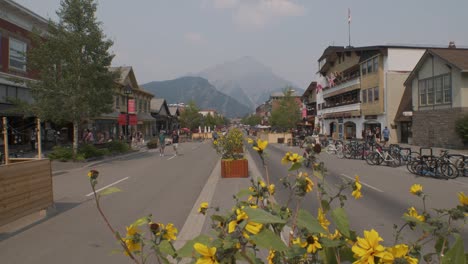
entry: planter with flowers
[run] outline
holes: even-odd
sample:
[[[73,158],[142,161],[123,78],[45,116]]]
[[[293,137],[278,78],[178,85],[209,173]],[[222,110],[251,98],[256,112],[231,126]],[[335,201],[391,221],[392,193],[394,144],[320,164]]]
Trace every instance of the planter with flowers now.
[[[226,135],[222,136],[217,140],[213,141],[213,145],[219,155],[220,153],[222,157],[221,162],[221,176],[224,178],[243,178],[248,177],[248,163],[247,159],[245,159],[243,151],[243,135],[241,131],[236,128],[232,128]]]

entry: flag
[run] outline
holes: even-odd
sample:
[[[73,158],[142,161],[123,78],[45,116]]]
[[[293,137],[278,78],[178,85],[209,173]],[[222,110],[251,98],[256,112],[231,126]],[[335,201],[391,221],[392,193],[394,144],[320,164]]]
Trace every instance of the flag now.
[[[316,91],[317,95],[320,91],[322,91],[323,88],[321,84],[319,82],[316,87]]]
[[[351,22],[351,12],[349,7],[348,9],[348,24],[352,23]]]

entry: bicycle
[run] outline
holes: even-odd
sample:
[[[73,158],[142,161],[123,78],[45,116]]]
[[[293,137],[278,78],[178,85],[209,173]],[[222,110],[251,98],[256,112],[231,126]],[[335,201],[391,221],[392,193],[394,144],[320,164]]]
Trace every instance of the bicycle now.
[[[415,174],[422,176],[428,176],[437,178],[453,179],[459,177],[459,171],[456,165],[451,162],[449,154],[447,150],[442,150],[440,156],[436,157],[432,155],[424,155],[420,156],[419,160],[412,161],[407,167],[409,171]]]
[[[379,165],[383,163],[384,162],[388,165],[392,167],[397,167],[401,165],[401,159],[395,155],[391,149],[390,148],[386,149],[382,148],[383,147],[378,146],[375,150],[366,157],[366,162],[370,165]]]
[[[340,140],[333,142],[334,143],[329,143],[327,147],[326,146],[326,151],[329,155],[334,154],[338,157],[341,158],[345,157],[344,156],[343,149],[343,144]]]

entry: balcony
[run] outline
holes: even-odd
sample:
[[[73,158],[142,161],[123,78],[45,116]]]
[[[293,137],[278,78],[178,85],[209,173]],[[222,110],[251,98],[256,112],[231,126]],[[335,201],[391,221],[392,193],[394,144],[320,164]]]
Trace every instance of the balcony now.
[[[338,94],[354,90],[360,88],[360,80],[359,76],[358,76],[354,78],[330,88],[329,88],[325,90],[324,88],[323,94],[324,98],[330,97]]]
[[[343,112],[360,111],[361,109],[361,103],[357,102],[359,103],[356,103],[341,105],[338,106],[325,108],[319,111],[320,112],[319,114],[323,115],[332,113]]]

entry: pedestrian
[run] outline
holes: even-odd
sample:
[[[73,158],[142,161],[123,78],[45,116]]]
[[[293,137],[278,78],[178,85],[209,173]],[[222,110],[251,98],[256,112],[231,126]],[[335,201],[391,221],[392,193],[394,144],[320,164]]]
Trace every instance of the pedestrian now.
[[[216,141],[218,139],[218,135],[216,130],[213,130],[212,135],[213,141]]]
[[[178,135],[176,130],[174,130],[172,134],[172,142],[173,148],[175,152],[175,156],[179,155],[178,154],[178,147],[179,139],[179,135]]]
[[[375,131],[375,136],[376,142],[381,143],[381,134],[380,127],[377,127]]]
[[[367,142],[369,143],[373,143],[374,139],[374,135],[371,129],[372,128],[367,128],[366,134]]]
[[[87,144],[93,144],[94,142],[94,136],[92,132],[91,133],[90,129],[85,130],[87,131],[86,134],[84,141]]]
[[[159,144],[160,156],[162,157],[164,156],[165,144],[166,146],[165,141],[166,135],[164,130],[161,130],[159,136]]]
[[[387,129],[387,125],[382,132],[382,133],[384,140],[384,144],[382,145],[386,146],[386,145],[389,140],[390,132],[388,128]]]

